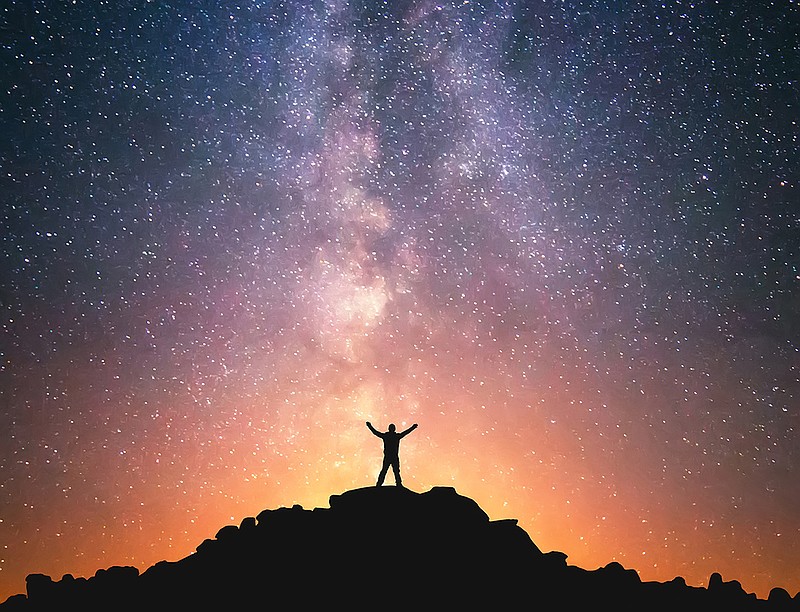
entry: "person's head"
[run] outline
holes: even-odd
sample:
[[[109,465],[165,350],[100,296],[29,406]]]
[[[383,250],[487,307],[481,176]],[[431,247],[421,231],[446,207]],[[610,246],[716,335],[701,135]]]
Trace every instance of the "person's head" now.
[[[391,432],[395,432],[396,430],[396,428],[394,424],[389,424],[388,429]]]

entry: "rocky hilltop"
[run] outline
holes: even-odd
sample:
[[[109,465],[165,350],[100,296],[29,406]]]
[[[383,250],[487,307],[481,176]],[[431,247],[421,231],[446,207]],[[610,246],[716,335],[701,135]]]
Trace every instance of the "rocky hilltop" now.
[[[667,583],[643,582],[635,571],[614,563],[592,571],[568,565],[563,552],[542,553],[515,520],[492,521],[476,502],[447,487],[436,487],[422,494],[398,487],[369,487],[330,497],[330,508],[303,509],[299,506],[269,510],[219,530],[215,538],[202,542],[194,553],[176,562],[160,562],[141,573],[134,567],[111,567],[86,580],[67,575],[57,581],[38,573],[27,577],[27,595],[12,596],[0,607],[0,611],[69,609],[96,610],[329,609],[335,605],[349,609],[495,609],[534,610],[556,606],[562,610],[597,609],[636,610],[800,610],[800,594],[792,598],[784,589],[774,588],[767,601],[745,592],[737,581],[724,582],[718,573],[712,576],[707,587],[689,587],[681,577]]]

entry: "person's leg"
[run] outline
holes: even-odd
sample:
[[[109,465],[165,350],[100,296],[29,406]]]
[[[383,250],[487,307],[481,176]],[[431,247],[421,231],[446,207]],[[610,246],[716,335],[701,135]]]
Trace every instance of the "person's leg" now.
[[[394,474],[395,480],[397,486],[402,486],[402,481],[400,473],[400,463],[399,458],[395,458],[392,462],[392,466]]]
[[[385,457],[384,458],[382,468],[379,475],[376,486],[382,486],[390,465],[390,461]]]

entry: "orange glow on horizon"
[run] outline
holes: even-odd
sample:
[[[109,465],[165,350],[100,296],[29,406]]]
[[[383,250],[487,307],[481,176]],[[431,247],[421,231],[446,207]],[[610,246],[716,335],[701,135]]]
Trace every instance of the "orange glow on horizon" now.
[[[591,570],[615,560],[638,571],[643,580],[667,581],[681,574],[690,585],[703,586],[712,572],[721,571],[725,579],[736,579],[763,598],[775,584],[779,566],[745,570],[748,559],[728,555],[723,541],[714,541],[714,529],[693,516],[684,514],[680,503],[668,508],[654,504],[651,494],[600,469],[606,464],[581,457],[579,439],[513,420],[499,422],[480,404],[463,403],[451,410],[407,415],[401,419],[382,408],[378,390],[367,386],[349,399],[321,398],[316,407],[273,424],[289,435],[286,445],[265,444],[264,428],[253,426],[240,431],[233,444],[221,439],[215,452],[232,458],[234,469],[197,458],[197,482],[166,486],[168,477],[151,455],[141,457],[151,478],[130,483],[131,494],[108,513],[102,508],[76,507],[56,538],[45,539],[34,533],[26,543],[26,563],[3,573],[1,587],[7,595],[24,591],[23,573],[43,572],[57,579],[65,573],[89,577],[98,569],[114,565],[135,565],[142,571],[159,560],[178,560],[225,524],[234,524],[265,509],[299,504],[306,508],[327,507],[330,495],[373,484],[381,463],[380,441],[371,436],[363,422],[369,418],[381,429],[393,419],[400,430],[417,421],[421,426],[400,443],[404,485],[419,492],[435,486],[450,486],[476,501],[493,519],[516,518],[541,550],[566,552],[569,563]],[[793,589],[789,575],[783,587]],[[386,485],[394,485],[390,472]]]

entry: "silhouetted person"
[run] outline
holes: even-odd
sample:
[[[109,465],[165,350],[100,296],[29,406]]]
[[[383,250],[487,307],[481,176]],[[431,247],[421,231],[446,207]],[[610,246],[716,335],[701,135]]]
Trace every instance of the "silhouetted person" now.
[[[374,435],[381,438],[384,444],[384,454],[383,465],[377,481],[376,486],[382,486],[390,465],[393,469],[396,485],[402,487],[402,482],[400,472],[399,449],[400,438],[402,438],[419,426],[414,424],[406,430],[400,433],[396,433],[396,428],[394,424],[390,424],[387,432],[380,432],[375,429],[370,422],[366,422],[367,426]]]

